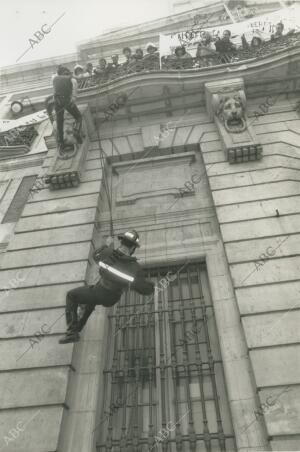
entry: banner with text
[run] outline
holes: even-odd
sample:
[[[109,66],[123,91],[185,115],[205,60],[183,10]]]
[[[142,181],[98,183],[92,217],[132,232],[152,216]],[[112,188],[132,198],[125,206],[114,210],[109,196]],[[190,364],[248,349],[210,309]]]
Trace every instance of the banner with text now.
[[[209,32],[214,39],[221,38],[224,30],[230,30],[231,34],[231,40],[237,47],[241,46],[241,37],[243,33],[248,43],[250,43],[254,35],[260,37],[264,41],[270,40],[271,36],[276,30],[276,24],[280,22],[284,25],[283,36],[294,29],[295,33],[300,31],[300,5],[293,5],[287,8],[283,8],[277,11],[252,18],[245,21],[211,28],[194,28],[170,35],[160,35],[160,52],[161,56],[174,54],[174,50],[177,46],[184,45],[188,52],[195,56],[197,44],[201,38],[201,34],[205,31]]]

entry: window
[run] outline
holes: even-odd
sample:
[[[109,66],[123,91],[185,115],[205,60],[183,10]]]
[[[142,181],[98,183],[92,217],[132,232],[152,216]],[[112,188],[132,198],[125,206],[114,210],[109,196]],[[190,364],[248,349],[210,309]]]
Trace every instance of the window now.
[[[23,178],[15,195],[1,223],[10,223],[17,222],[21,215],[28,198],[30,190],[33,186],[37,176],[27,176]]]
[[[210,295],[205,264],[199,263],[148,270],[148,276],[161,287],[160,281],[168,275],[172,276],[170,284],[155,297],[144,297],[129,291],[123,296],[122,300],[113,307],[109,316],[109,335],[104,373],[103,402],[102,410],[97,427],[98,437],[97,452],[107,451],[144,452],[154,451],[181,452],[232,451],[236,449],[224,379],[223,370]]]

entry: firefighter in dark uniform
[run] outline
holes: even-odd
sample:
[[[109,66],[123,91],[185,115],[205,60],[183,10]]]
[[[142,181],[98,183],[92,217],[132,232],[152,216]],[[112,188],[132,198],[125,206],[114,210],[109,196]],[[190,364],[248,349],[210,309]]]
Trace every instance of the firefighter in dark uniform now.
[[[75,79],[72,75],[69,69],[63,66],[59,66],[57,70],[57,75],[54,76],[52,81],[54,90],[54,106],[56,115],[57,127],[57,135],[59,152],[64,150],[64,110],[66,110],[73,116],[76,121],[75,134],[78,143],[81,144],[82,140],[80,135],[82,124],[82,116],[78,108],[75,103],[75,99],[77,94],[77,83]]]
[[[124,290],[129,287],[140,294],[145,295],[151,295],[154,291],[154,282],[145,279],[144,273],[136,258],[132,256],[139,244],[139,234],[134,230],[118,235],[120,242],[119,248],[115,250],[109,246],[103,246],[95,251],[93,257],[95,261],[99,266],[100,278],[96,285],[76,288],[69,291],[66,298],[66,312],[67,332],[65,336],[59,340],[60,344],[79,341],[80,337],[79,333],[83,328],[89,317],[97,305],[101,305],[107,307],[111,307],[119,301]],[[78,320],[77,312],[79,305],[85,305],[82,317]]]

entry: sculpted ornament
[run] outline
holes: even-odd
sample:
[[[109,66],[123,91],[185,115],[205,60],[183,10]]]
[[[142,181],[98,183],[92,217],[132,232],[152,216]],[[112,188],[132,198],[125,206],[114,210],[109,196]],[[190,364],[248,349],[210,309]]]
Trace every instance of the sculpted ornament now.
[[[76,154],[86,135],[81,131],[83,130],[78,130],[75,120],[66,112],[64,116],[63,128],[64,132],[64,143],[65,145],[63,150],[59,150],[57,135],[57,125],[56,114],[55,114],[53,97],[49,96],[46,100],[46,108],[48,116],[52,124],[53,129],[53,133],[56,138],[59,159],[68,159],[73,158]]]
[[[233,95],[220,98],[217,111],[217,115],[223,123],[226,129],[230,133],[240,133],[246,130],[247,125],[245,117],[245,103],[240,95]]]
[[[258,141],[255,131],[247,115],[246,106],[246,98],[244,88],[244,82],[242,78],[232,79],[206,83],[205,87],[206,105],[208,114],[211,120],[215,122],[227,161],[231,164],[259,160],[262,158],[262,146]]]
[[[89,135],[94,133],[94,128],[92,121],[92,117],[87,106],[81,108],[83,119],[82,129],[78,130],[78,126],[72,117],[66,113],[65,115],[63,128],[64,138],[64,147],[61,151],[57,145],[56,126],[56,120],[54,112],[51,109],[51,99],[50,97],[47,111],[53,127],[51,135],[45,139],[48,149],[56,149],[57,151],[52,154],[53,156],[49,169],[46,182],[51,190],[70,188],[79,186],[81,182],[81,174],[84,167],[89,145]]]

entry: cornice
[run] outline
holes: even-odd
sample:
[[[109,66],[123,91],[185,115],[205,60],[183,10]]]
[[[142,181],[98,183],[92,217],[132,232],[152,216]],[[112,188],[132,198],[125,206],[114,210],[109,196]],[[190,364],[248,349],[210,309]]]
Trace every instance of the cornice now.
[[[96,47],[101,45],[101,47],[106,46],[115,45],[119,43],[124,43],[124,41],[134,39],[137,37],[141,40],[148,37],[150,32],[152,35],[153,33],[157,34],[167,32],[172,32],[172,27],[180,27],[181,24],[191,26],[191,22],[196,12],[201,15],[216,13],[224,13],[223,1],[216,1],[210,5],[206,5],[202,7],[160,18],[134,25],[122,27],[116,27],[115,29],[111,29],[104,33],[92,39],[83,41],[78,44],[78,52]],[[215,22],[216,26],[219,22]]]
[[[138,86],[144,87],[162,84],[170,86],[179,85],[182,87],[184,83],[192,83],[204,85],[206,82],[228,79],[235,77],[243,77],[247,89],[247,81],[257,81],[257,76],[263,74],[267,74],[276,68],[286,66],[281,78],[285,78],[289,76],[288,72],[290,63],[300,61],[300,44],[294,47],[286,49],[265,57],[240,61],[234,63],[215,66],[200,69],[188,69],[180,71],[169,71],[163,70],[150,72],[141,72],[130,74],[121,78],[113,80],[109,83],[102,87],[96,86],[79,90],[78,95],[78,100],[87,101],[89,98],[94,99],[96,93],[103,96],[118,93],[122,90],[130,90]],[[36,90],[31,87],[28,91],[25,84],[24,90],[19,90],[18,93],[27,94],[30,92],[30,96],[33,101],[39,102],[48,94],[52,92],[51,86],[36,87]],[[271,81],[260,77],[259,81],[260,85],[266,84]],[[275,81],[274,76],[271,80]]]
[[[208,27],[215,26],[222,26],[233,23],[229,20],[220,22],[219,15],[224,14],[224,2],[220,0],[214,2],[212,1],[202,6],[161,18],[156,19],[134,25],[113,28],[91,39],[79,42],[77,47],[78,53],[101,47],[101,49],[111,46],[128,44],[137,38],[142,41],[160,33],[170,33],[178,31],[180,29],[192,27],[195,15],[211,15],[208,23]],[[261,12],[261,14],[272,11],[278,10],[278,4],[276,8],[264,8]],[[264,3],[262,1],[262,5],[256,4],[256,7],[261,7]]]

